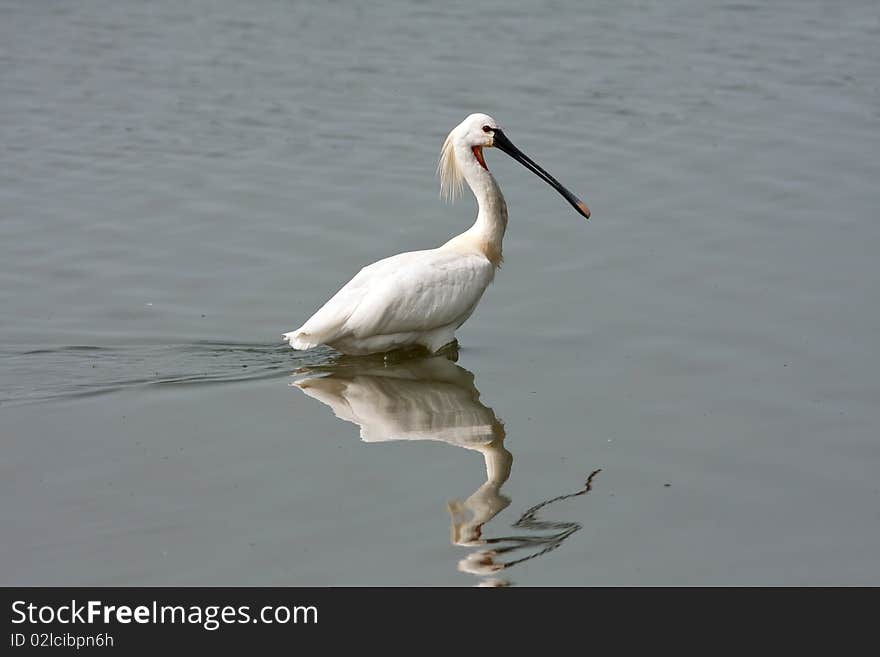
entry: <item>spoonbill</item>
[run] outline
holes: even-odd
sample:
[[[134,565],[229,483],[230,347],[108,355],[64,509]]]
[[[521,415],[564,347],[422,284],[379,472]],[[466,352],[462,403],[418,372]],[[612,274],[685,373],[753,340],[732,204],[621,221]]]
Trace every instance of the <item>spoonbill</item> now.
[[[443,145],[437,169],[443,194],[453,201],[466,181],[477,201],[478,212],[473,226],[437,248],[403,253],[380,260],[362,269],[311,317],[301,327],[282,336],[293,349],[304,350],[324,344],[346,354],[364,355],[420,345],[435,353],[455,340],[454,333],[471,315],[502,262],[502,242],[508,219],[507,205],[498,184],[488,168],[483,153],[484,148],[495,147],[512,157],[556,189],[584,218],[589,219],[590,212],[586,205],[542,168],[511,143],[495,119],[485,114],[476,113],[470,115],[450,132]]]

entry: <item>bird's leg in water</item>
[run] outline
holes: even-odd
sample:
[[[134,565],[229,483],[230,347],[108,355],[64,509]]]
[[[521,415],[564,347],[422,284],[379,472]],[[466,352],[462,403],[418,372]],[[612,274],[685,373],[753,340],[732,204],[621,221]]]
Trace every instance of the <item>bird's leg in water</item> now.
[[[414,345],[404,347],[387,352],[383,356],[385,365],[393,365],[407,360],[429,356],[442,356],[453,362],[457,362],[458,358],[458,340],[453,340],[442,347],[435,352],[431,352],[425,347],[421,345]]]
[[[459,357],[459,343],[456,338],[436,351],[436,355],[441,355],[453,362],[457,362]]]
[[[426,356],[430,353],[426,347],[419,345],[413,345],[392,350],[385,353],[383,357],[385,365],[391,365],[415,358],[420,358]]]

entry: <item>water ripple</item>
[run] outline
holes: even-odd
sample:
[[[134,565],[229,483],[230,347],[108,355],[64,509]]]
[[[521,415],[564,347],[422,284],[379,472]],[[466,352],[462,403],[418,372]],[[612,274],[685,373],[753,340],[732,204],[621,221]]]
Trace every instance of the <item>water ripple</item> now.
[[[0,404],[5,405],[98,395],[136,386],[159,385],[198,385],[249,381],[286,375],[299,368],[319,365],[331,358],[332,350],[316,350],[307,354],[293,351],[285,345],[214,342],[205,341],[187,344],[124,346],[71,345],[51,348],[0,348],[0,363],[6,375],[0,382]]]

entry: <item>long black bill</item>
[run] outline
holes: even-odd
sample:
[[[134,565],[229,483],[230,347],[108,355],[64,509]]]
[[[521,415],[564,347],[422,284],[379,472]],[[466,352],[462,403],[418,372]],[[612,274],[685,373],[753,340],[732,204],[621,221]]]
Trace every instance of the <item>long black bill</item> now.
[[[590,211],[584,202],[579,199],[553,177],[510,142],[504,133],[500,129],[495,129],[493,145],[522,164],[553,187],[586,219],[590,218]]]

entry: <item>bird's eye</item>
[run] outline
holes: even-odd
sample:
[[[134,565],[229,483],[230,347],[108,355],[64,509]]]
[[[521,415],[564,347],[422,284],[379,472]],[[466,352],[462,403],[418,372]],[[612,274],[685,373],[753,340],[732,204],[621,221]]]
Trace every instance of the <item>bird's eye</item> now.
[[[488,125],[484,125],[482,128],[482,129],[484,133],[488,133],[492,131],[492,128]]]

